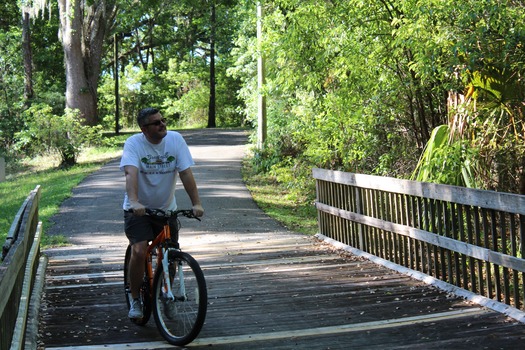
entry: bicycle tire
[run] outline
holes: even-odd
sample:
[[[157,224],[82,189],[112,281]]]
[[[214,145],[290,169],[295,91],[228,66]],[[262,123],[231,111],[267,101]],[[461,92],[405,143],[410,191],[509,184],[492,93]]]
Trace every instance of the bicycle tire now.
[[[147,278],[145,274],[140,290],[140,298],[142,303],[143,311],[143,317],[135,319],[129,319],[134,323],[141,326],[145,325],[149,320],[151,316],[152,311],[151,298],[151,294],[149,284]],[[131,246],[128,245],[125,256],[124,267],[124,283],[125,293],[127,308],[129,310],[131,302],[131,292],[129,282],[129,263],[131,256]]]
[[[170,270],[170,279],[174,279],[171,285],[172,292],[175,297],[174,301],[169,300],[163,292],[164,278],[162,266],[157,269],[154,280],[153,301],[153,311],[155,320],[159,331],[166,341],[173,345],[182,346],[188,344],[196,338],[202,329],[205,320],[207,308],[207,291],[204,275],[197,261],[190,254],[174,250],[170,250],[169,261],[170,266],[181,266],[184,276],[183,280],[186,288],[186,295],[182,296],[180,292],[180,281],[177,270],[172,268]]]

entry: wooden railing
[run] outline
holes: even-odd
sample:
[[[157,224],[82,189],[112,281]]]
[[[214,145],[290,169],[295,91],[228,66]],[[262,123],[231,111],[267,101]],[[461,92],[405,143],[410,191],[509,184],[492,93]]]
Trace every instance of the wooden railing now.
[[[12,225],[2,250],[2,260],[0,267],[0,349],[18,349],[35,347],[37,346],[26,346],[27,339],[25,337],[28,322],[37,322],[31,314],[30,304],[34,278],[39,267],[41,224],[38,220],[38,207],[40,196],[40,188],[38,185],[29,195],[19,210]],[[30,344],[36,345],[36,340]]]
[[[313,169],[313,176],[316,180],[319,229],[321,235],[408,269],[417,271],[454,286],[516,309],[520,315],[525,308],[525,259],[525,196],[389,178],[317,169]]]

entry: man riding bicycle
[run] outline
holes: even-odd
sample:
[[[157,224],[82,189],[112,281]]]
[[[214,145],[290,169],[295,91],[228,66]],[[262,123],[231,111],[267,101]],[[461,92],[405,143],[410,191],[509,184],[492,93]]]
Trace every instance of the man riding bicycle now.
[[[177,208],[175,193],[176,178],[178,174],[193,206],[193,212],[196,217],[200,217],[204,214],[195,180],[191,168],[194,162],[188,147],[180,133],[166,130],[166,121],[157,108],[145,108],[138,113],[137,121],[142,133],[131,136],[125,142],[119,169],[124,170],[126,181],[126,191],[123,204],[124,213],[125,233],[132,247],[130,263],[130,287],[132,299],[128,316],[132,319],[143,318],[139,291],[144,275],[144,262],[148,241],[153,239],[163,228],[163,221],[146,215],[145,208],[156,208],[166,210],[173,210]]]

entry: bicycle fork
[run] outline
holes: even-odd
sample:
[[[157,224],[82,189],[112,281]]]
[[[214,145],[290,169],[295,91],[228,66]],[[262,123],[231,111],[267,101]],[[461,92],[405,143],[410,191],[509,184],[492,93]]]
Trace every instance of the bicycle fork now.
[[[177,272],[179,280],[179,290],[177,294],[181,297],[178,298],[173,295],[171,285],[172,281],[169,270],[169,254],[170,248],[163,248],[163,257],[162,262],[164,277],[164,287],[166,290],[166,297],[172,301],[176,299],[180,301],[185,301],[187,297],[186,295],[182,265],[182,263],[177,263]],[[170,249],[173,250],[173,248]]]

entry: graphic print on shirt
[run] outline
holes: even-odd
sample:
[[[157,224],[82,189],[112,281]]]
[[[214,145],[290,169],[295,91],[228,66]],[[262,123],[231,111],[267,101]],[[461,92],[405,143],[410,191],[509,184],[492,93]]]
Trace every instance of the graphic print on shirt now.
[[[174,167],[172,164],[176,158],[167,152],[163,155],[153,155],[149,154],[141,159],[145,170],[144,173],[149,173],[151,174],[158,173],[159,170],[166,169],[172,169],[174,172]]]

